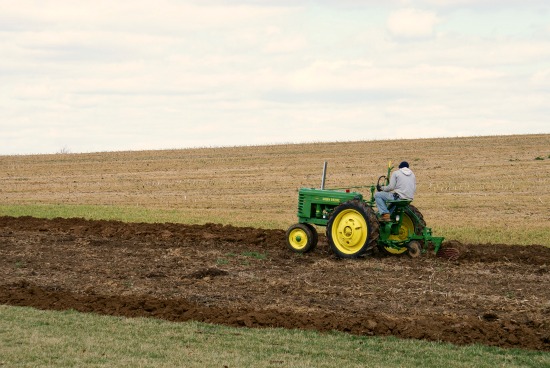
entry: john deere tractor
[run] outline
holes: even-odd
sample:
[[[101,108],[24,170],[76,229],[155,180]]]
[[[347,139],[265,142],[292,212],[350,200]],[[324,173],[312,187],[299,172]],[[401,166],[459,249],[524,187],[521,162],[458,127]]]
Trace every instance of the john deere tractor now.
[[[327,163],[325,162],[323,169],[323,175],[320,189],[308,188],[299,188],[298,201],[298,223],[289,227],[286,233],[287,245],[294,251],[300,253],[310,252],[316,247],[318,240],[316,227],[326,227],[326,237],[331,249],[338,258],[357,258],[372,250],[377,249],[384,254],[391,255],[396,255],[408,253],[411,257],[417,257],[426,252],[432,245],[435,254],[439,253],[444,237],[432,237],[432,230],[427,227],[422,215],[418,209],[411,204],[411,200],[392,200],[387,202],[391,221],[382,223],[374,209],[375,205],[374,196],[376,185],[372,185],[359,188],[368,188],[370,195],[369,199],[365,199],[362,193],[348,189],[324,189]],[[386,175],[379,178],[377,184],[388,185],[391,172],[393,168],[390,161]],[[446,256],[450,258],[457,256],[452,252]]]

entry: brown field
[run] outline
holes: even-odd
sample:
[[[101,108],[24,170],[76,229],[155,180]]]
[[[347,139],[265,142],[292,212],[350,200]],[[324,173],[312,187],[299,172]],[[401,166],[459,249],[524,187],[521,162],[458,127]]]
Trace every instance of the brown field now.
[[[272,326],[344,331],[366,335],[384,335],[467,344],[476,343],[550,351],[550,135],[359,142],[160,151],[1,157],[1,208],[34,208],[38,205],[101,206],[121,211],[146,209],[175,214],[180,224],[153,224],[73,219],[0,218],[0,272],[5,275],[0,283],[0,303],[131,316],[148,316],[177,321],[195,320],[241,326],[262,327]],[[323,236],[315,252],[301,256],[285,249],[284,229],[295,221],[297,187],[319,187],[323,160],[329,162],[327,187],[359,186],[373,183],[383,173],[388,160],[408,159],[420,182],[415,203],[435,232],[461,251],[461,257],[453,262],[431,256],[420,258],[370,256],[349,262],[332,257]]]
[[[297,191],[298,187],[316,187],[320,185],[323,161],[328,161],[327,188],[374,184],[379,176],[383,175],[388,161],[408,160],[417,176],[418,188],[415,203],[436,233],[461,241],[518,244],[550,244],[550,135],[515,136],[330,143],[132,152],[19,156],[0,156],[1,177],[0,205],[34,205],[38,204],[110,206],[114,208],[153,209],[168,212],[175,211],[176,222],[201,224],[208,222],[279,229],[285,229],[295,221]]]
[[[324,331],[336,330],[362,335],[392,336],[465,344],[477,344],[550,351],[550,274],[549,270],[550,248],[539,246],[500,246],[453,244],[462,251],[461,259],[453,262],[431,256],[421,258],[369,256],[359,260],[339,260],[330,254],[324,238],[315,252],[300,257],[286,249],[283,231],[215,225],[145,224],[69,219],[2,218],[0,222],[0,271],[4,276],[0,285],[0,303],[56,310],[68,309],[114,315],[152,317],[176,321],[194,320],[235,326],[300,328]]]

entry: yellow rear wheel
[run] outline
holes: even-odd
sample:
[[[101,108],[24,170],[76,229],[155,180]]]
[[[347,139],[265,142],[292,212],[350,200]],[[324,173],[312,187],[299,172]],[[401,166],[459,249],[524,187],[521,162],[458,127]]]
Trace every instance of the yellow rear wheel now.
[[[410,235],[414,234],[415,232],[414,224],[411,218],[404,212],[401,226],[399,230],[399,234],[389,236],[389,240],[402,242],[408,240]],[[405,253],[408,249],[404,246],[400,248],[395,248],[387,246],[383,246],[383,251],[391,255],[396,255]]]
[[[393,241],[402,242],[408,242],[412,234],[421,235],[426,224],[421,213],[416,207],[410,205],[404,210],[401,226],[398,234],[390,235],[388,239]],[[381,244],[379,244],[379,250],[383,253],[390,255],[397,255],[406,253],[409,249],[407,247],[403,246],[399,248],[395,248]],[[418,219],[416,225],[414,220],[414,218]],[[419,244],[421,249],[422,245],[423,244]]]

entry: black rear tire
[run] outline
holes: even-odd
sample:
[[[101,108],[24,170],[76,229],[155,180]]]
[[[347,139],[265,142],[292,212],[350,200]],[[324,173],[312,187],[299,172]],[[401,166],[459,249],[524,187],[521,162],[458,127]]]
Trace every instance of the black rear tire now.
[[[415,223],[415,234],[417,235],[421,235],[423,231],[426,226],[426,223],[421,212],[414,206],[413,205],[409,205],[408,207],[411,212],[417,217],[419,221]]]

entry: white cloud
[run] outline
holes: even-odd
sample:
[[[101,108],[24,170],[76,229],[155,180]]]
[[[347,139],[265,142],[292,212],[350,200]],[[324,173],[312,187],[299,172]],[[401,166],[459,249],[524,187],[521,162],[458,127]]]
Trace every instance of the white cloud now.
[[[47,2],[39,2],[28,0],[19,0],[15,6],[3,6],[1,19],[23,20],[26,24],[32,24],[34,29],[64,29],[76,27],[78,29],[94,29],[98,30],[107,27],[112,30],[130,30],[134,32],[161,32],[172,30],[225,28],[253,21],[258,22],[263,19],[288,12],[290,8],[280,7],[275,4],[270,6],[258,6],[243,4],[232,4],[224,2],[210,5],[184,1],[159,0],[155,1],[143,0],[130,1],[126,0],[112,1],[108,0],[82,1],[51,0]]]
[[[470,88],[477,84],[488,83],[500,78],[505,78],[506,74],[501,71],[480,67],[467,67],[451,65],[438,65],[428,64],[393,66],[375,65],[367,60],[355,60],[331,62],[319,60],[304,68],[289,74],[287,79],[283,80],[282,86],[294,91],[308,92],[317,91],[348,91],[352,90],[391,91],[401,91],[422,93],[426,88],[440,88],[444,89],[461,88]]]
[[[431,36],[434,32],[434,28],[440,20],[436,13],[432,11],[421,10],[410,8],[398,10],[390,14],[387,21],[387,27],[391,34],[398,37],[409,38],[415,38]]]
[[[269,41],[263,49],[267,53],[285,53],[298,52],[303,50],[307,44],[307,42],[303,36],[295,36],[293,37],[281,38]]]
[[[15,3],[0,0],[0,84],[0,153],[56,152],[66,145],[74,152],[104,150],[274,143],[278,142],[391,138],[395,129],[411,137],[477,134],[544,131],[547,127],[550,44],[547,33],[539,32],[548,25],[537,9],[525,6],[508,33],[490,34],[496,20],[467,3],[468,13],[426,2],[322,1],[314,6],[305,1],[174,1],[50,1],[46,3],[25,0]],[[475,13],[478,24],[488,23],[482,32],[470,26],[470,15]],[[497,28],[516,12],[504,11]],[[500,122],[490,127],[482,122]],[[334,126],[347,127],[335,131]]]
[[[535,86],[540,87],[544,87],[549,88],[549,93],[550,91],[550,68],[547,69],[539,70],[533,73],[530,80]]]

